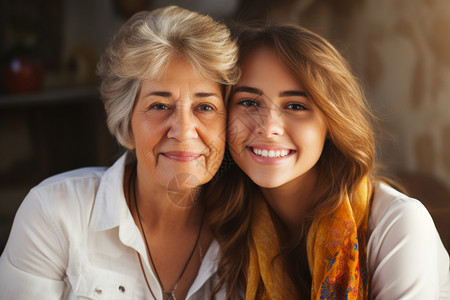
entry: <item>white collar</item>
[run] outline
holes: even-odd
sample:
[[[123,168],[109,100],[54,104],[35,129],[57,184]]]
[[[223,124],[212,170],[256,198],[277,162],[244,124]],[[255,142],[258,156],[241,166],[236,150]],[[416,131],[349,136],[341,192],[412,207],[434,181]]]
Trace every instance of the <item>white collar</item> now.
[[[121,222],[123,214],[128,210],[124,194],[123,185],[123,181],[125,166],[128,161],[128,155],[125,153],[109,168],[105,172],[102,177],[97,191],[89,225],[89,230],[98,231],[107,230],[119,226]]]

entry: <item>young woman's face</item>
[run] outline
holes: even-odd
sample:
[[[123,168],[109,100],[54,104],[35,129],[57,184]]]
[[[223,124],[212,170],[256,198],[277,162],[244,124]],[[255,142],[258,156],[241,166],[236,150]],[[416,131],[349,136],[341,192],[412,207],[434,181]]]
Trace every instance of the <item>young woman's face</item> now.
[[[266,188],[276,188],[293,181],[305,182],[306,177],[315,176],[314,168],[321,155],[326,137],[327,131],[323,116],[307,96],[304,87],[291,74],[270,48],[259,48],[246,57],[242,65],[242,76],[231,97],[229,104],[228,131],[228,142],[231,154],[238,165],[257,185]]]

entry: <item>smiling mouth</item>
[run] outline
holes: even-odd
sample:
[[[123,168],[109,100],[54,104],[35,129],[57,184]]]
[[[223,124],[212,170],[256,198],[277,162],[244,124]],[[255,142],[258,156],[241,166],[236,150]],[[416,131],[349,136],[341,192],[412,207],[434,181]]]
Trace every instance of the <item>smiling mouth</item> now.
[[[164,157],[177,161],[186,162],[195,160],[201,157],[201,154],[192,152],[184,151],[170,151],[162,153],[161,153]]]
[[[283,149],[261,149],[253,147],[249,147],[252,153],[258,156],[265,158],[278,158],[285,157],[293,153],[294,151],[295,150]]]

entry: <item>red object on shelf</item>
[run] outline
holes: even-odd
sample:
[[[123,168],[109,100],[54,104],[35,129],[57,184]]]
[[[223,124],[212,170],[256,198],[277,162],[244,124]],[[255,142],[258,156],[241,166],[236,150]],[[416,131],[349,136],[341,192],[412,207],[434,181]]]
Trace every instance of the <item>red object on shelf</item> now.
[[[8,93],[21,93],[39,91],[42,87],[44,73],[44,69],[41,63],[37,60],[29,56],[20,54],[18,55],[14,55],[2,66],[2,80],[3,90]]]

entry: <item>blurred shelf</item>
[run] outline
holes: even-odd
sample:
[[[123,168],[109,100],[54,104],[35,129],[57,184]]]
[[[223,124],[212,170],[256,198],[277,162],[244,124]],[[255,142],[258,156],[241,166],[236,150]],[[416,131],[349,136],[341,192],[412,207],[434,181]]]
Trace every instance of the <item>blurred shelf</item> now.
[[[75,102],[95,98],[99,99],[100,95],[99,92],[99,88],[96,86],[86,86],[84,87],[79,87],[45,90],[33,93],[15,94],[0,94],[0,108],[6,106],[15,106],[17,105],[22,106],[48,104],[56,104],[68,102]]]

